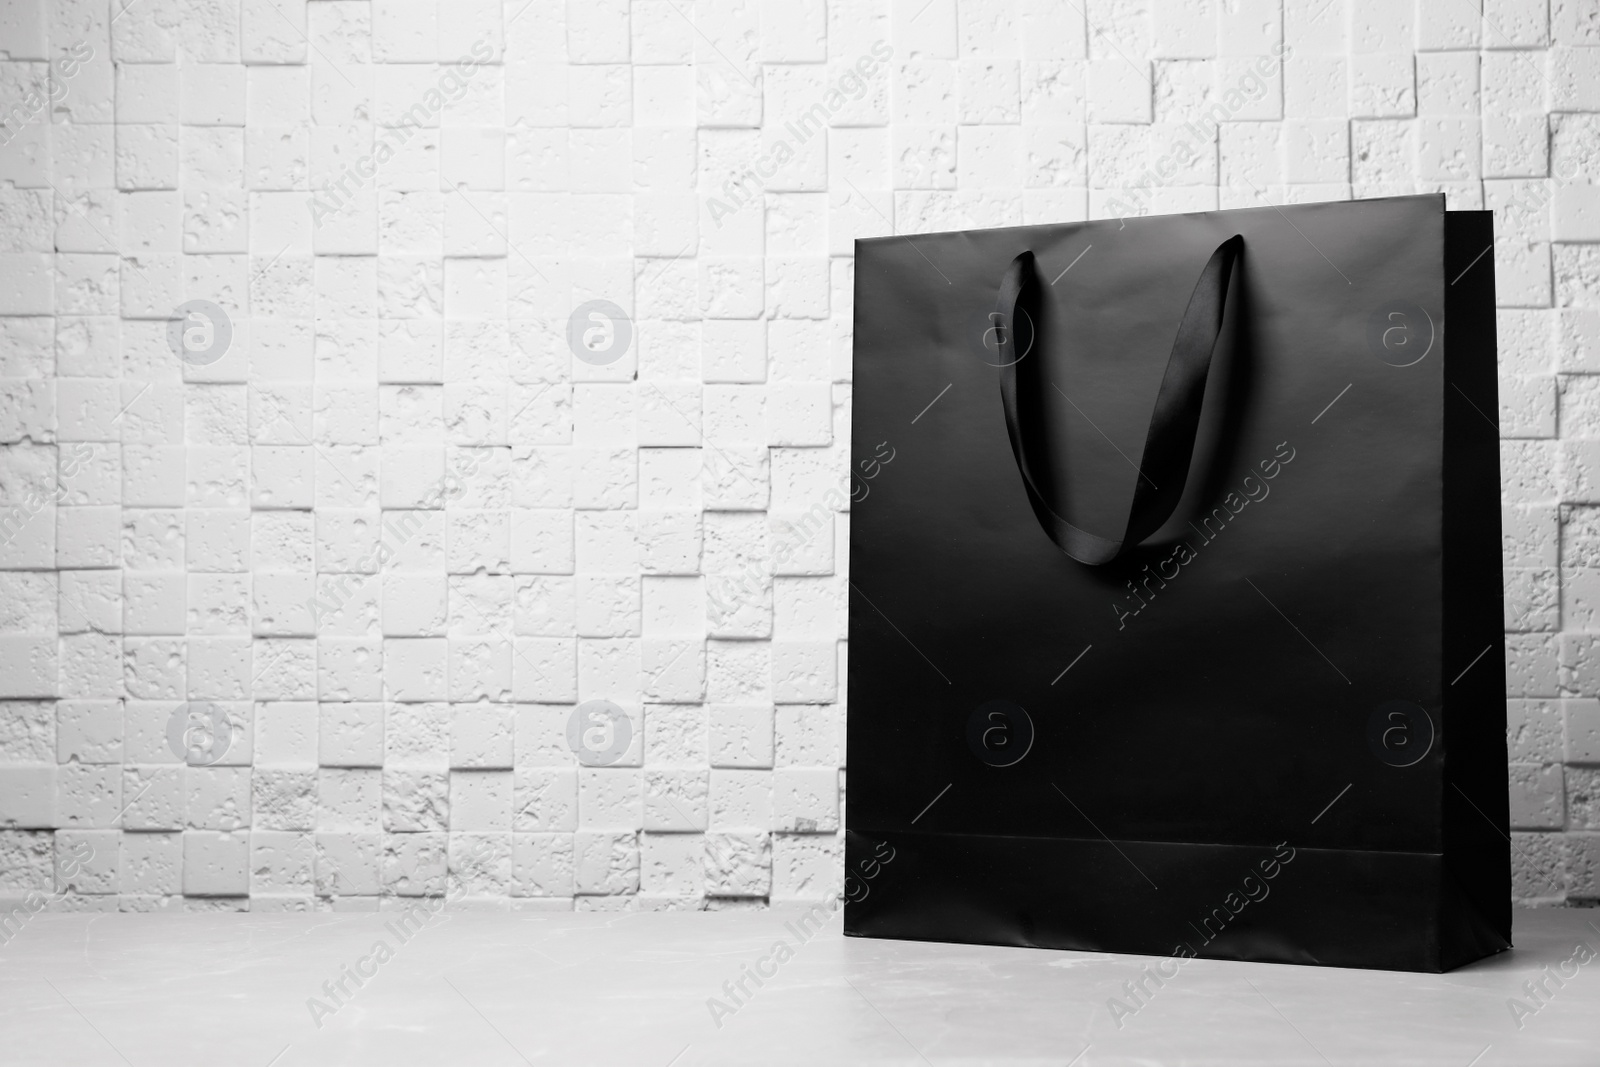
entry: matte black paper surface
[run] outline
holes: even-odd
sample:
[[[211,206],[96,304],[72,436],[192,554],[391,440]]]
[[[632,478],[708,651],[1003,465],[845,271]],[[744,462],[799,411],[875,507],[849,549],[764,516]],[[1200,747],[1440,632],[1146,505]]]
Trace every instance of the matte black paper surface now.
[[[1445,970],[1510,945],[1493,255],[1489,212],[1446,212],[1442,195],[872,239],[856,244],[848,733],[847,934],[1421,970]],[[1087,532],[1105,561],[1085,564],[1060,546],[1062,524]]]

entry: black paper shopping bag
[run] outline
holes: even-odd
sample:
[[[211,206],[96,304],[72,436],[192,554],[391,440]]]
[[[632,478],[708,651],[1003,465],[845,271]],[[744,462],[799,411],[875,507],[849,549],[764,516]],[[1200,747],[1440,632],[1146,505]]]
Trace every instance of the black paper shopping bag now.
[[[1446,212],[1443,196],[1412,197],[871,239],[856,244],[845,932],[856,935],[1438,971],[1507,948],[1510,931],[1492,220],[1488,212]]]

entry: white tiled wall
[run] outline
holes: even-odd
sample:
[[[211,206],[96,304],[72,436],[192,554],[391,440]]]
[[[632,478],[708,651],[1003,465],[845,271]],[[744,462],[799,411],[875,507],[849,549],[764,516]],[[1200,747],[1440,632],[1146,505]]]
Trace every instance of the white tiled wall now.
[[[4,0],[0,12],[0,745],[0,898],[41,894],[56,908],[375,908],[386,898],[444,891],[490,907],[720,907],[826,895],[840,879],[852,239],[866,235],[1444,189],[1455,207],[1497,208],[1518,896],[1600,898],[1600,557],[1593,441],[1600,429],[1600,69],[1600,5],[1580,1],[1339,0],[355,0]],[[575,701],[618,704],[627,746],[609,766],[578,766],[566,737]],[[192,722],[230,724],[187,766],[169,735]],[[176,340],[171,318],[193,300],[214,308]],[[597,299],[621,308],[626,320],[568,316]],[[616,353],[607,363],[575,359],[571,339]]]

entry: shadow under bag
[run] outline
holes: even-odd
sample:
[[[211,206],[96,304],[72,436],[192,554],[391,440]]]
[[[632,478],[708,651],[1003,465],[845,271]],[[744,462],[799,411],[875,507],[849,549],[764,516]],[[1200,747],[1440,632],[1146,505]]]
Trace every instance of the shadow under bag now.
[[[1511,930],[1492,213],[1447,211],[1442,194],[860,240],[856,242],[845,933],[853,935],[1427,971],[1444,971],[1509,947]]]

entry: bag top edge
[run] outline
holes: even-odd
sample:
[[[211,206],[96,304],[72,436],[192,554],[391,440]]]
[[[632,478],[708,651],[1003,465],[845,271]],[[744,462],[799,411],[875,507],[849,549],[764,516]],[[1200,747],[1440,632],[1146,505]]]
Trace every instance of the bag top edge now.
[[[913,237],[949,237],[976,231],[988,233],[1039,229],[1043,227],[1082,226],[1103,223],[1229,215],[1251,212],[1274,211],[1286,207],[1305,208],[1364,203],[1431,200],[1437,203],[1440,213],[1451,213],[1446,206],[1444,192],[1390,196],[1233,208],[1159,215],[1129,216],[1120,220],[1116,217],[1033,223],[1014,226],[990,227],[970,227],[966,229],[928,231],[911,234],[893,234],[855,239],[855,245],[871,245]]]

